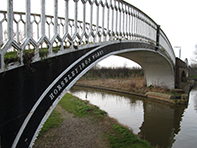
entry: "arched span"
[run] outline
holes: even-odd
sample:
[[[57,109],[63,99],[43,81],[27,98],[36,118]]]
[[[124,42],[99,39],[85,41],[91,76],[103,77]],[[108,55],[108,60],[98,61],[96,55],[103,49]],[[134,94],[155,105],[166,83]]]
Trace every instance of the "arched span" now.
[[[11,147],[19,147],[23,146],[27,143],[30,144],[26,147],[32,146],[42,126],[53,110],[57,104],[68,90],[75,84],[77,80],[81,77],[97,63],[107,57],[116,54],[130,59],[137,62],[144,68],[146,75],[151,76],[151,78],[147,77],[147,83],[151,84],[155,83],[150,81],[153,80],[157,74],[161,73],[155,72],[156,68],[159,68],[159,71],[163,71],[165,78],[158,76],[156,78],[162,82],[157,84],[165,86],[164,82],[167,78],[172,79],[172,76],[174,76],[173,65],[164,55],[158,51],[155,51],[155,46],[152,45],[145,42],[131,42],[127,41],[119,42],[115,42],[108,44],[100,46],[90,50],[84,49],[84,51],[87,50],[85,53],[82,49],[81,52],[76,54],[79,58],[75,57],[75,52],[71,53],[67,53],[74,59],[77,59],[72,62],[69,61],[71,64],[67,66],[67,64],[62,63],[61,67],[64,67],[64,70],[54,78],[54,79],[41,94],[36,101],[29,111],[22,124],[21,125],[19,130]],[[164,73],[165,69],[169,72]],[[155,69],[149,70],[150,67]],[[170,85],[169,85],[169,87],[175,87]],[[150,60],[150,59],[155,59],[155,63],[154,60]],[[148,67],[149,64],[153,65]],[[161,58],[163,60],[158,60]],[[149,60],[151,61],[148,63]],[[166,68],[163,67],[166,66]]]
[[[137,63],[142,67],[145,73],[145,75],[147,86],[151,86],[149,85],[164,87],[169,89],[173,89],[175,85],[175,72],[173,64],[164,56],[161,53],[150,50],[144,49],[139,49],[135,50],[130,50],[127,52],[117,54],[121,56],[129,59],[136,62]]]
[[[185,71],[183,70],[181,74],[181,82],[187,82],[187,79]]]

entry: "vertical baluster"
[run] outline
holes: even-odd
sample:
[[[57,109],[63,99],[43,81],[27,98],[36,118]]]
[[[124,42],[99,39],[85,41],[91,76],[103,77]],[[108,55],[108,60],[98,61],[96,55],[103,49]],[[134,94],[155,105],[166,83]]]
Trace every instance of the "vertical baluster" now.
[[[105,15],[105,6],[103,6],[102,21],[102,30],[103,42],[105,37],[104,34],[104,30],[105,26],[104,28]]]
[[[145,17],[146,29],[146,37],[149,37],[148,31],[148,27],[149,25],[147,21],[147,18]]]
[[[122,4],[122,15],[123,19],[122,28],[122,36],[126,37],[125,36],[125,17],[126,11],[124,7],[123,6],[123,2]]]
[[[90,11],[90,34],[89,36],[90,38],[93,30],[93,23],[92,25],[93,17],[93,3],[89,4],[91,5],[90,8],[91,6]],[[88,38],[88,40],[89,40],[89,39]]]
[[[99,5],[96,4],[97,8],[97,14],[96,27],[96,33],[94,39],[94,41],[96,37],[97,38],[98,33],[99,35]],[[100,38],[99,41],[100,43]],[[99,37],[99,36],[98,35],[98,37]]]
[[[13,0],[8,0],[7,8],[8,6],[7,10],[8,14],[8,21],[7,26],[8,24],[7,28],[8,26],[8,39],[9,41],[13,40]]]
[[[114,39],[113,38],[114,28],[114,6],[112,4],[112,0],[110,1],[111,5],[112,13],[112,17],[111,21],[112,19],[111,29],[111,33],[110,40]]]
[[[142,27],[141,14],[139,12],[139,20],[138,18],[139,22],[139,39],[141,39],[142,31]]]
[[[76,35],[78,28],[77,30],[78,17],[78,1],[75,1],[75,21],[74,19],[75,23],[75,33]]]
[[[55,36],[57,33],[58,19],[58,0],[54,0],[54,32]]]
[[[19,22],[16,22],[16,28],[17,32],[16,30],[17,43],[20,43],[19,36]]]
[[[132,15],[131,8],[129,6],[128,10],[129,24],[128,33],[130,37],[131,40],[131,33],[132,35],[131,27],[132,23],[131,25],[131,19]]]
[[[45,36],[45,25],[46,21],[45,14],[45,0],[41,0],[41,31],[42,37]]]
[[[69,21],[68,16],[69,18],[69,5],[68,7],[69,0],[65,0],[65,34],[68,34]]]
[[[0,20],[0,50],[3,44],[3,31],[2,22]]]
[[[138,19],[137,10],[135,13],[135,29],[136,41],[138,38]]]
[[[135,13],[134,21],[135,19],[134,24],[135,22],[134,26],[134,30],[135,40],[137,39],[137,13],[135,9],[134,15]]]
[[[138,11],[136,11],[136,37],[137,41],[139,37],[138,34],[139,36],[139,22],[138,15]]]
[[[3,44],[3,31],[2,22],[0,22],[0,49],[1,49],[1,48]],[[0,70],[3,66],[3,57],[1,56],[3,56],[1,52],[0,53]],[[0,51],[1,51],[1,50],[0,50]]]
[[[58,0],[54,0],[54,35],[55,37],[58,33]],[[60,50],[63,50],[63,45],[62,40],[60,44],[61,44]],[[52,46],[53,46],[53,45],[52,44]],[[51,51],[52,51],[52,50],[51,49]]]
[[[135,26],[135,17],[134,8],[132,8],[132,36],[133,40],[134,38],[135,28],[134,30]]]
[[[83,6],[83,33],[87,32],[86,31],[86,3],[84,3]],[[82,38],[81,40],[83,40],[83,35]],[[88,43],[83,43],[86,44]],[[86,41],[85,40],[85,42],[86,42]]]
[[[148,25],[146,22],[146,18],[143,14],[143,20],[144,32],[144,37],[147,37],[146,30],[146,29]]]
[[[157,25],[156,38],[156,50],[158,50],[160,45],[160,38],[159,40],[160,34],[160,25]]]
[[[119,1],[118,4],[119,10],[118,8],[119,14],[119,37],[120,35],[119,39],[123,37],[121,37],[122,35],[122,27],[121,29],[122,25],[121,27],[122,21],[121,23],[122,19],[122,9],[121,11],[120,7],[123,8],[120,6],[121,4]]]
[[[146,37],[147,37],[146,33],[146,29],[147,25],[145,21],[146,21],[145,18],[145,16],[143,16],[143,23],[144,31],[143,36]]]
[[[31,6],[30,0],[26,0],[26,37],[29,38],[31,37],[31,24],[30,20]]]
[[[118,37],[118,8],[114,10],[116,10],[116,23],[115,21],[116,29],[116,33]],[[115,2],[115,7],[116,5],[116,0]]]
[[[105,7],[108,9],[107,18],[107,37],[109,33],[109,26],[110,14],[110,7],[108,8],[109,7]],[[108,5],[109,5],[109,4],[108,3]],[[106,41],[106,40],[105,39],[105,41]]]
[[[83,30],[85,33],[86,29],[86,3],[84,3],[83,6]]]
[[[138,21],[139,19],[138,23],[139,21],[139,39],[141,39],[142,31],[142,24],[141,15],[138,11],[139,15]]]
[[[26,19],[26,23],[25,27],[26,25],[25,32],[26,38],[30,38],[31,29],[30,16],[30,10],[31,12],[30,4],[30,0],[26,0],[26,13],[25,11]],[[21,51],[19,51],[19,54],[20,58],[22,64],[23,62],[23,51],[25,47],[24,48],[23,46]],[[19,26],[17,22],[17,41],[19,44]]]
[[[39,34],[40,33],[39,24],[37,24],[37,39],[39,40],[40,37]]]
[[[128,8],[125,4],[125,15],[126,21],[126,25],[125,28],[126,26],[125,31],[125,36],[128,40]]]
[[[48,38],[51,39],[50,27],[50,23],[48,23]]]
[[[146,25],[144,23],[144,17],[142,13],[142,36],[144,40],[145,35],[145,31]]]

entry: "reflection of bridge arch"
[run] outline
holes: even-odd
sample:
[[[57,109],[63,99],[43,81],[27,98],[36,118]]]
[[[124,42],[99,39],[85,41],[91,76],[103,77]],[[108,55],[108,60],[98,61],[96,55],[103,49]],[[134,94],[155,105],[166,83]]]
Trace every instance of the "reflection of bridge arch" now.
[[[143,105],[144,111],[144,121],[141,126],[140,129],[141,130],[138,134],[138,136],[149,141],[154,141],[156,142],[151,144],[161,146],[168,148],[166,147],[172,147],[173,143],[174,143],[175,139],[174,137],[179,133],[180,129],[180,125],[185,108],[185,106],[175,107],[171,107],[168,105],[154,102],[148,101],[144,101]]]

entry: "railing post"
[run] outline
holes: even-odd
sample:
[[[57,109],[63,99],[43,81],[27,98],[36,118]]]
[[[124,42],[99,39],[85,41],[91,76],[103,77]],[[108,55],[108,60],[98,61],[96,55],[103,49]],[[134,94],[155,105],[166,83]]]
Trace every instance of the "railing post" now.
[[[116,15],[116,23],[115,21],[116,27],[116,33],[118,36],[118,7],[116,6],[116,2],[115,0],[115,4],[114,7],[115,5]]]
[[[65,31],[67,32],[65,32],[67,35],[68,31],[69,19],[68,20],[69,13],[68,8],[69,10],[68,4],[68,0],[65,0]]]
[[[97,35],[98,35],[99,40],[97,41],[101,42],[100,38],[99,37],[98,33],[99,35],[99,4],[97,5],[96,3],[97,9],[97,20],[96,29],[97,27],[95,37],[96,39]]]
[[[31,37],[31,24],[30,19],[31,5],[30,0],[26,0],[26,31],[25,29],[26,33],[26,37],[29,38]]]
[[[58,1],[56,0],[54,0],[54,32],[55,36],[57,33],[58,19]]]
[[[119,2],[118,1],[118,5],[119,17],[119,36],[122,36],[122,28],[121,24],[123,23],[121,23],[122,19],[122,10],[120,9],[122,9],[121,5],[123,5]],[[118,37],[120,39],[123,37]]]
[[[8,24],[7,22],[8,26],[8,41],[13,40],[13,0],[8,0],[7,8],[8,7],[7,9],[8,13]]]
[[[2,22],[0,20],[0,50],[3,45],[3,31]]]
[[[110,3],[112,6],[111,5],[112,13],[112,17],[111,21],[112,19],[111,28],[110,41],[113,40],[114,26],[114,10],[115,8],[112,4],[112,0],[110,2]],[[110,8],[109,7],[109,9],[110,9]]]
[[[45,14],[45,0],[42,0],[41,3],[41,29],[42,37],[45,36],[45,25],[46,21]]]
[[[156,46],[155,50],[157,51],[159,48],[159,44],[160,46],[159,42],[160,32],[160,25],[157,25],[156,39]]]
[[[74,19],[75,27],[75,35],[77,33],[77,29],[78,17],[78,1],[75,1],[75,21]]]
[[[110,6],[109,9],[106,5],[107,10],[108,8],[107,12],[108,10],[107,15],[107,35],[106,36],[109,34],[109,26],[110,14]],[[109,39],[110,41],[110,36]],[[106,37],[106,38],[107,38],[108,37]],[[105,39],[105,41],[106,41],[106,40]]]
[[[93,30],[93,22],[92,24],[93,20],[93,3],[90,3],[91,7],[90,5],[90,32],[88,40],[89,43],[90,39],[89,38],[91,37]]]
[[[106,39],[104,35],[104,30],[105,26],[104,28],[105,20],[105,6],[103,6],[101,5],[103,10],[102,15],[102,33],[101,34],[103,35],[101,35],[103,39],[103,41]]]
[[[86,30],[86,3],[83,3],[83,31],[85,34]],[[83,41],[83,36],[82,39]]]

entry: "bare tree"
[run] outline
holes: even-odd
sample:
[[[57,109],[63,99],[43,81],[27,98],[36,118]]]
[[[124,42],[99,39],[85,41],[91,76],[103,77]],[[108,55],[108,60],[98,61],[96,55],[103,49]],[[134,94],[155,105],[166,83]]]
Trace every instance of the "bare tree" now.
[[[191,63],[192,61],[191,66],[192,67],[193,67],[197,68],[197,43],[195,46],[195,49],[193,53],[194,53],[192,58],[191,59]]]
[[[22,44],[23,40],[24,42],[25,36],[24,32],[20,30],[19,32],[14,32],[13,35],[14,40],[15,40],[20,44]],[[4,36],[3,34],[4,38],[3,43],[4,45],[8,40],[8,31],[6,30],[3,32]]]

